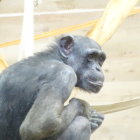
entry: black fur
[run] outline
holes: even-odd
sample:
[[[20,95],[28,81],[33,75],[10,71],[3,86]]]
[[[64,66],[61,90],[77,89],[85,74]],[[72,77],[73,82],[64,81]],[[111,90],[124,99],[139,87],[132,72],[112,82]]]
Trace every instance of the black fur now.
[[[81,88],[89,92],[97,92],[101,89],[104,78],[101,68],[102,64],[105,59],[105,55],[102,51],[100,46],[95,42],[87,37],[77,36],[62,36],[57,39],[55,44],[50,49],[23,60],[12,65],[7,68],[0,76],[0,140],[49,140],[57,139],[66,140],[89,140],[91,131],[99,127],[103,119],[102,115],[92,111],[87,103],[83,101],[78,99],[74,99],[70,101],[69,105],[65,106],[63,105],[70,95],[72,89],[76,86]],[[74,128],[78,130],[74,132]],[[83,130],[87,127],[87,131]]]

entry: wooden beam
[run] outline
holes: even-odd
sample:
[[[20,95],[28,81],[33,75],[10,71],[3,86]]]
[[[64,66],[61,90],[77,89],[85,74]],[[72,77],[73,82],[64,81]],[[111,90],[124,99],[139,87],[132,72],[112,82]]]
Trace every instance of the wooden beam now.
[[[109,40],[117,29],[123,22],[129,14],[130,12],[138,2],[140,0],[110,0],[110,1],[107,6],[102,16],[98,22],[95,27],[90,30],[87,35],[91,38],[98,42],[101,46],[102,45],[108,40]]]

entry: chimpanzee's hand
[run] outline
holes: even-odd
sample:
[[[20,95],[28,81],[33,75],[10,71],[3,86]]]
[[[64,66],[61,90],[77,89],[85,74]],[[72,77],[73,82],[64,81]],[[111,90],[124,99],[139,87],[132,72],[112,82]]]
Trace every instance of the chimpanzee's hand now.
[[[98,127],[99,129],[99,127],[102,123],[104,119],[104,115],[100,113],[95,111],[96,110],[91,110],[90,116],[89,120],[91,124],[91,132],[94,132]]]
[[[78,114],[79,116],[83,116],[87,118],[90,122],[91,126],[91,132],[94,132],[98,127],[99,129],[99,127],[102,123],[104,119],[104,115],[100,113],[95,111],[96,110],[92,110],[89,104],[85,101],[79,99],[73,98],[70,100],[70,103],[74,104],[76,107],[77,109],[78,107]]]
[[[77,109],[78,109],[78,116],[83,116],[89,119],[90,118],[92,117],[90,117],[91,113],[91,109],[90,106],[87,102],[80,99],[74,98],[73,97],[70,101],[70,103],[75,104]]]

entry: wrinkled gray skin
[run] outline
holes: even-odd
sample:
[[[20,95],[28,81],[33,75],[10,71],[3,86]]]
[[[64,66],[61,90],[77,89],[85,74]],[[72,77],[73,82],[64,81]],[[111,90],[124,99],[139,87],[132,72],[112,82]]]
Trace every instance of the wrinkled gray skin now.
[[[105,59],[105,55],[100,46],[94,41],[86,37],[78,36],[62,36],[57,39],[55,44],[48,50],[37,54],[34,56],[13,64],[0,75],[0,140],[89,140],[91,133],[97,129],[101,124],[104,118],[101,114],[95,111],[90,109],[89,105],[84,101],[77,99],[73,98],[66,107],[63,103],[67,100],[71,93],[72,89],[76,86],[80,88],[89,92],[93,92],[97,93],[101,88],[103,84],[104,78],[101,67]]]

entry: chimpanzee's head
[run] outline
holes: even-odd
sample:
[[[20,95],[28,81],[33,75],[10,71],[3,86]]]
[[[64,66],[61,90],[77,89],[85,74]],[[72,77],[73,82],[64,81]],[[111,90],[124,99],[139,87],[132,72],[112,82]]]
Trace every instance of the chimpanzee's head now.
[[[64,36],[60,38],[59,41],[60,46],[59,47],[59,51],[62,57],[63,62],[73,68],[77,76],[77,82],[76,86],[81,88],[89,92],[93,92],[95,93],[99,92],[99,91],[103,85],[104,80],[104,76],[102,71],[102,67],[104,60],[105,62],[106,57],[105,53],[102,51],[100,46],[93,40],[87,37],[77,36]]]

